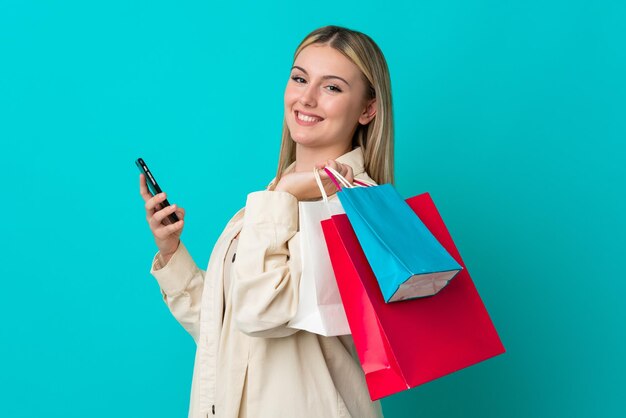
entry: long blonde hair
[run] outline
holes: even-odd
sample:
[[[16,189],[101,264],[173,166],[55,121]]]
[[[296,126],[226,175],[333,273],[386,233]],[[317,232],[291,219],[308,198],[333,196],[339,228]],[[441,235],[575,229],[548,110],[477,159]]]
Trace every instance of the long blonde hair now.
[[[360,69],[368,88],[368,100],[375,97],[377,102],[377,111],[375,117],[366,125],[358,124],[352,140],[352,148],[361,146],[364,156],[364,169],[377,184],[394,183],[394,129],[390,77],[386,61],[382,52],[375,42],[366,34],[343,27],[330,25],[317,29],[307,35],[295,51],[293,61],[304,48],[312,44],[320,44],[327,45],[337,50],[350,60]],[[283,120],[282,138],[276,179],[277,183],[287,167],[295,161],[295,143],[290,135],[286,122]]]

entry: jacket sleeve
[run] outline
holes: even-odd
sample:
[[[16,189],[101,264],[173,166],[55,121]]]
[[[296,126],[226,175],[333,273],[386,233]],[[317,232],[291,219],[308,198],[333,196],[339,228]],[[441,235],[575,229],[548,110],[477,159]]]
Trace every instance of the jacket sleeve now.
[[[161,267],[159,263],[159,252],[154,256],[150,272],[157,280],[164,301],[175,318],[192,337],[197,344],[199,334],[201,299],[205,275],[205,271],[198,268],[181,240],[176,251],[166,265]]]
[[[299,331],[285,326],[297,313],[299,283],[301,271],[298,225],[298,200],[287,192],[266,190],[250,193],[247,199],[242,229],[239,236],[236,260],[233,266],[232,303],[233,315],[236,325],[241,332],[254,337],[284,337]]]

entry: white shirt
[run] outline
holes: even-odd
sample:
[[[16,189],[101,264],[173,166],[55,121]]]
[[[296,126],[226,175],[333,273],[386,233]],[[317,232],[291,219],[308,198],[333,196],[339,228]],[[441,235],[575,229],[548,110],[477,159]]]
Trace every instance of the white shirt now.
[[[151,271],[159,284],[164,301],[178,322],[190,333],[197,345],[190,399],[189,418],[219,417],[232,418],[248,416],[258,418],[331,418],[335,417],[378,418],[383,416],[379,401],[371,401],[351,336],[326,337],[285,327],[297,310],[300,266],[297,199],[289,193],[266,190],[249,193],[245,207],[234,215],[215,244],[206,271],[198,268],[182,242],[167,264],[161,268],[156,253]],[[360,147],[339,157],[336,161],[352,166],[355,178],[371,180],[364,171],[363,156]]]

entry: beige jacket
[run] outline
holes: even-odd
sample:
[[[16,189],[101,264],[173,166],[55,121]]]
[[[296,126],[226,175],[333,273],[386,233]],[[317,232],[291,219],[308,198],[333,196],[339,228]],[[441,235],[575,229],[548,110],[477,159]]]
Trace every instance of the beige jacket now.
[[[370,400],[363,372],[358,361],[351,336],[326,337],[285,327],[287,323],[297,313],[300,260],[297,199],[289,193],[270,190],[250,192],[245,206],[229,221],[214,247],[206,271],[199,269],[182,242],[167,264],[161,268],[156,254],[150,271],[159,284],[164,301],[180,324],[190,333],[197,345],[191,390],[189,418],[224,417],[286,418],[383,417],[380,402]],[[356,178],[371,180],[364,170],[362,150],[358,148],[336,159],[351,166]],[[225,258],[239,233],[234,263]],[[230,288],[224,304],[224,275],[230,273]]]

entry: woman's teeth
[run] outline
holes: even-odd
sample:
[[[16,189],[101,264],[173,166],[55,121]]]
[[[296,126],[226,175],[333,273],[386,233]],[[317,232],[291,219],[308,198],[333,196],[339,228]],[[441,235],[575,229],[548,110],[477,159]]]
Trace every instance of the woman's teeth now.
[[[322,119],[316,117],[312,117],[304,115],[299,112],[298,112],[297,118],[299,119],[306,122],[310,122],[321,121]]]

